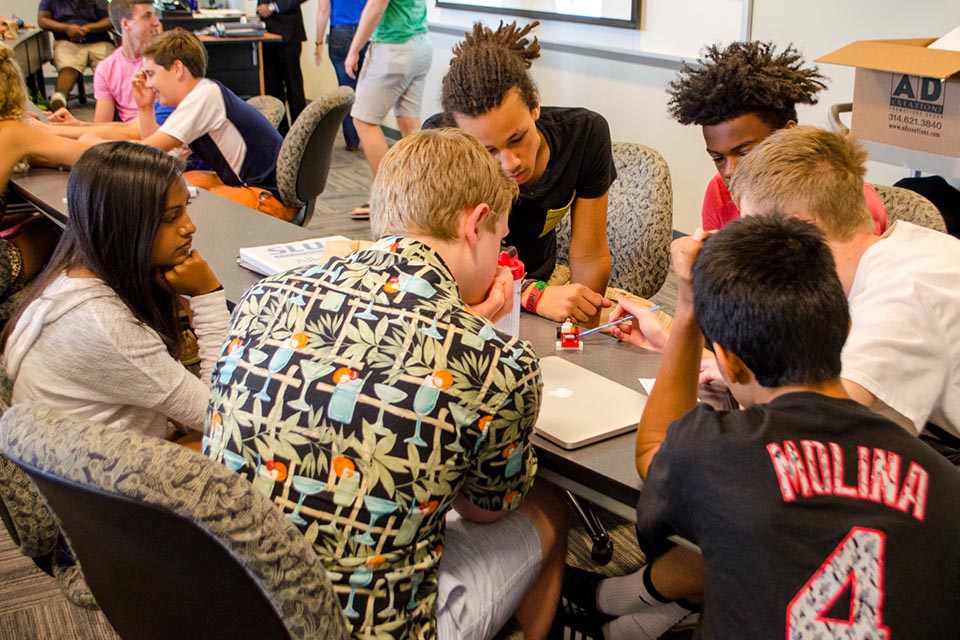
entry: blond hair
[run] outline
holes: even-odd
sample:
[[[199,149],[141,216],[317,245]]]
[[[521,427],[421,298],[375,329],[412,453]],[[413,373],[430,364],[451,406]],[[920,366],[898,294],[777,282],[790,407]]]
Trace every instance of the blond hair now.
[[[867,154],[854,138],[809,126],[798,126],[780,130],[772,134],[739,162],[731,180],[730,189],[735,201],[745,198],[759,213],[808,214],[816,217],[816,221],[830,239],[848,240],[860,232],[873,229],[873,221],[865,200],[863,183]]]
[[[507,213],[519,189],[501,170],[497,162],[474,136],[455,129],[424,130],[403,139],[390,149],[381,162],[371,191],[371,223],[376,236],[395,234],[420,234],[443,240],[451,240],[457,237],[457,219],[462,210],[483,203],[489,204],[488,229],[494,229],[501,216]]]
[[[13,50],[4,43],[0,43],[0,121],[18,121],[22,119],[26,109],[27,97],[27,91],[19,65],[15,60]]]
[[[208,59],[205,47],[195,35],[177,26],[172,30],[158,34],[142,52],[143,57],[151,58],[156,64],[168,71],[177,59],[188,69],[194,78],[201,78],[205,77]]]

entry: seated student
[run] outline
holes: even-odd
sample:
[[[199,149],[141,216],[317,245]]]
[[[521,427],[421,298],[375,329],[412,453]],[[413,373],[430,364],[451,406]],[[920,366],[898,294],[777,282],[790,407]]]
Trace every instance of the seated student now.
[[[215,275],[196,251],[191,252],[191,238],[196,230],[186,210],[188,193],[181,176],[182,162],[155,149],[131,142],[109,142],[94,146],[83,154],[71,172],[68,184],[68,219],[59,246],[30,291],[25,305],[8,323],[3,336],[6,369],[13,386],[13,404],[38,400],[67,414],[160,437],[171,435],[168,419],[195,430],[201,428],[209,396],[209,376],[229,320],[224,294]],[[177,359],[181,348],[177,313],[179,295],[189,296],[201,357],[201,379],[188,372]]]
[[[6,208],[8,182],[17,165],[30,155],[33,162],[41,153],[47,161],[69,166],[81,155],[88,145],[37,131],[23,120],[27,107],[27,91],[21,71],[12,51],[6,44],[0,43],[0,322],[5,322],[19,303],[24,285],[38,272],[53,249],[59,236],[59,228],[42,215],[7,215]]]
[[[510,213],[510,231],[505,242],[516,247],[529,275],[521,299],[525,309],[559,322],[570,316],[580,323],[595,322],[602,308],[610,305],[604,298],[610,271],[610,255],[606,237],[607,191],[616,177],[608,125],[601,115],[582,108],[541,107],[537,90],[527,70],[541,51],[536,37],[531,43],[525,36],[539,23],[535,22],[519,30],[515,22],[493,30],[475,22],[473,31],[456,48],[442,87],[443,114],[430,117],[423,127],[455,126],[476,136],[500,164],[502,169],[520,188],[520,194]],[[557,253],[556,226],[565,215],[573,215],[569,254],[569,283],[547,286],[556,265]]]
[[[679,608],[675,600],[703,601],[699,637],[744,639],[838,637],[946,638],[956,636],[955,612],[960,604],[960,475],[944,458],[893,423],[851,400],[840,379],[841,353],[851,318],[831,252],[818,228],[799,219],[771,216],[743,218],[702,244],[699,236],[675,240],[672,252],[679,283],[677,310],[664,359],[637,431],[638,470],[646,477],[636,513],[639,544],[652,563],[633,576],[603,580],[597,589],[565,590],[584,609],[621,615],[603,626],[604,638],[655,638],[670,625],[651,625]],[[696,402],[698,367],[705,340],[716,353],[721,374],[743,409],[723,412]],[[703,556],[667,541],[676,534],[700,546]],[[593,613],[594,625],[610,618]],[[579,585],[596,585],[578,574]],[[641,324],[634,322],[631,333],[640,334]]]
[[[695,124],[701,127],[707,150],[718,171],[707,187],[702,210],[702,228],[713,231],[740,217],[740,213],[729,192],[729,182],[739,160],[774,131],[797,124],[796,104],[817,104],[816,94],[826,87],[816,67],[804,67],[800,54],[791,46],[778,53],[772,43],[754,42],[733,42],[723,49],[716,45],[708,46],[695,65],[684,64],[677,76],[668,86],[670,115],[682,124]],[[887,224],[886,211],[875,190],[865,182],[863,188],[878,235],[885,231]]]
[[[354,638],[489,638],[514,614],[527,638],[543,638],[550,626],[559,594],[565,553],[566,507],[555,491],[535,480],[537,462],[531,439],[542,392],[537,358],[529,344],[500,331],[486,319],[508,311],[513,278],[496,264],[515,188],[476,139],[462,132],[446,129],[416,133],[401,140],[384,156],[372,188],[372,225],[381,239],[370,248],[320,265],[298,268],[264,280],[238,303],[216,372],[204,440],[210,455],[244,474],[296,522],[329,570]]]
[[[848,394],[856,400],[884,414],[934,444],[956,464],[960,464],[960,288],[960,239],[899,220],[881,236],[874,235],[857,182],[864,177],[867,155],[854,140],[812,127],[799,127],[795,130],[779,132],[744,159],[731,185],[745,215],[779,211],[813,221],[827,235],[850,306],[852,328],[844,350],[842,378]]]
[[[214,171],[191,171],[183,176],[190,183],[283,220],[292,221],[299,210],[287,206],[280,200],[276,179],[276,163],[282,139],[276,129],[257,109],[246,103],[218,81],[206,79],[207,52],[196,36],[179,28],[156,36],[143,51],[143,71],[134,78],[133,87],[138,106],[142,142],[168,152],[184,144]],[[155,95],[164,106],[176,107],[174,111],[162,125],[157,126],[153,108]]]
[[[160,23],[156,16],[152,0],[111,0],[109,7],[109,15],[114,28],[122,37],[121,47],[117,49],[99,64],[94,74],[94,95],[96,99],[94,118],[96,124],[115,123],[127,123],[137,119],[138,107],[133,95],[132,80],[142,66],[142,51],[160,30]],[[87,124],[73,117],[65,107],[50,115],[51,122],[78,125]],[[157,122],[162,122],[174,109],[155,103]],[[126,139],[139,139],[138,122],[131,130]],[[64,131],[58,131],[59,135],[64,135]]]
[[[108,0],[41,0],[38,9],[38,24],[40,28],[51,32],[54,37],[54,64],[58,72],[54,93],[49,104],[54,111],[66,106],[66,96],[78,81],[82,81],[83,71],[88,67],[95,71],[98,64],[115,50],[109,35],[111,23],[108,13]]]

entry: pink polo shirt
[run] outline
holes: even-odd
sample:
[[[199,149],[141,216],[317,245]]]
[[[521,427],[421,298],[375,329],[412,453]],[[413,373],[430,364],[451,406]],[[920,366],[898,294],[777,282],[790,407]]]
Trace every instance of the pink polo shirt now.
[[[130,59],[123,55],[121,48],[117,48],[114,52],[98,64],[94,76],[94,96],[96,100],[109,99],[114,101],[117,112],[121,121],[128,122],[138,116],[138,109],[135,101],[131,84],[133,77],[142,68],[142,58]]]

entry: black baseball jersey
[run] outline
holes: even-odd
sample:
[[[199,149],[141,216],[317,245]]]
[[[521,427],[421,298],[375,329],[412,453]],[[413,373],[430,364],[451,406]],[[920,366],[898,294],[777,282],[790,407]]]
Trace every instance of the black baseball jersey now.
[[[638,504],[638,535],[642,549],[654,557],[670,546],[665,537],[675,533],[700,545],[706,564],[706,598],[701,620],[702,638],[830,638],[923,639],[960,637],[956,616],[960,608],[960,471],[914,436],[851,400],[840,400],[813,393],[793,393],[743,411],[720,412],[700,405],[669,427],[668,434],[652,464]]]

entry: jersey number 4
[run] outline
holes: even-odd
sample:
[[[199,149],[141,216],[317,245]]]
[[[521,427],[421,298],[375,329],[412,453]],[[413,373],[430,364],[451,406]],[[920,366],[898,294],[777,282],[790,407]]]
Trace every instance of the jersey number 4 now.
[[[882,611],[884,600],[883,574],[885,547],[885,534],[878,530],[854,527],[788,605],[786,613],[786,640],[802,640],[827,637],[848,640],[885,640],[889,638],[889,629],[882,624]],[[849,598],[849,610],[846,616],[830,615],[844,596]]]

